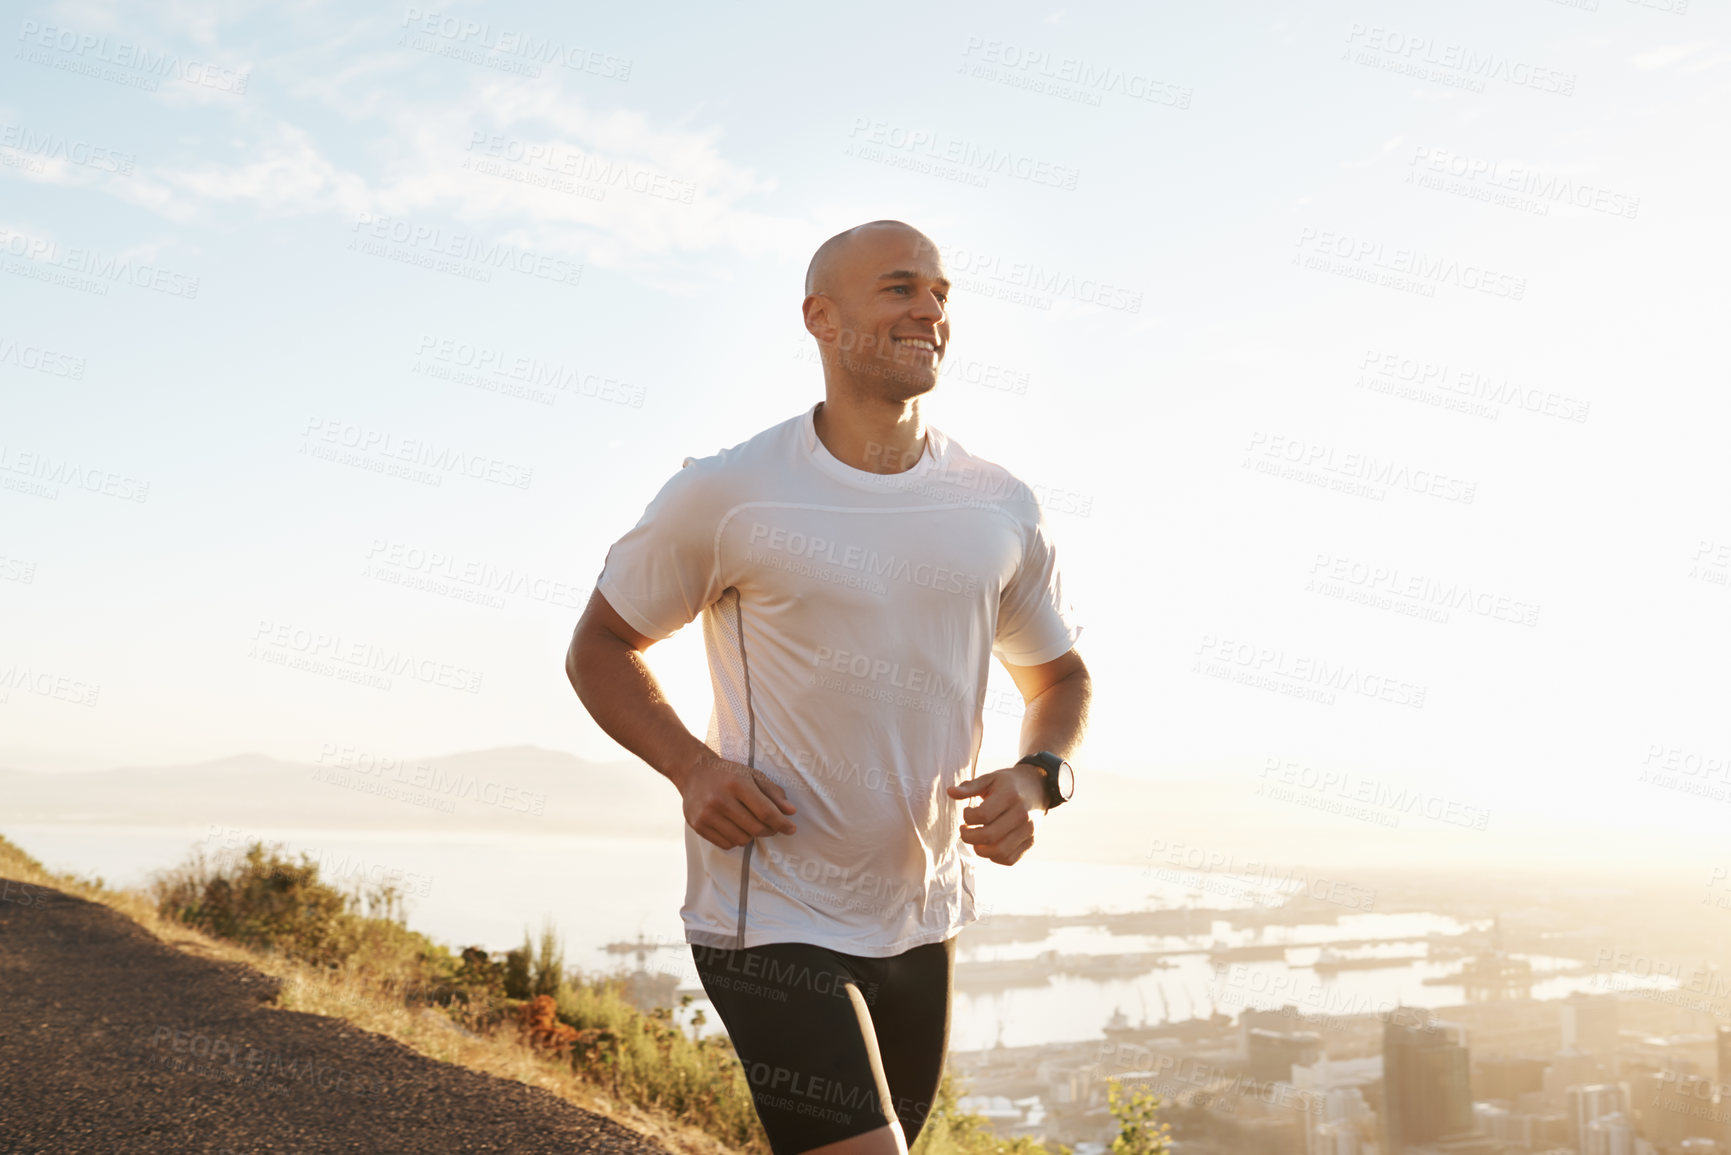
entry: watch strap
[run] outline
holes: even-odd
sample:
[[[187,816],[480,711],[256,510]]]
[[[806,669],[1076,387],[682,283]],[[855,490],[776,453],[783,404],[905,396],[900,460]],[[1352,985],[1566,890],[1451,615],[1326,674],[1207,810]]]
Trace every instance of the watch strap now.
[[[1048,812],[1067,801],[1061,790],[1058,779],[1060,771],[1065,764],[1065,760],[1050,752],[1043,751],[1020,758],[1017,764],[1027,764],[1034,765],[1042,771],[1042,785],[1046,804],[1045,808]]]

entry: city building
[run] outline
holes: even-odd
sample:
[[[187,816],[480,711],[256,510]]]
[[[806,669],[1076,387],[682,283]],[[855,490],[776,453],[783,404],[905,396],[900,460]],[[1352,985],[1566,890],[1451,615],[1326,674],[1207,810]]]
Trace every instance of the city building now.
[[[1382,1055],[1384,1079],[1384,1132],[1387,1146],[1386,1155],[1406,1155],[1411,1150],[1449,1137],[1469,1135],[1474,1125],[1466,1030],[1458,1024],[1436,1021],[1410,1026],[1392,1017],[1385,1024]]]
[[[1319,1096],[1322,1107],[1319,1119],[1313,1123],[1306,1135],[1305,1155],[1361,1155],[1376,1151],[1377,1117],[1358,1087],[1338,1087]]]
[[[1307,1065],[1315,1062],[1322,1056],[1322,1039],[1316,1032],[1286,1032],[1257,1027],[1246,1031],[1246,1052],[1250,1077],[1259,1082],[1291,1081],[1293,1065]]]
[[[1570,1088],[1608,1083],[1612,1081],[1608,1062],[1573,1047],[1553,1054],[1545,1074],[1545,1091],[1549,1100],[1560,1105],[1566,1102]]]
[[[1305,1155],[1363,1155],[1364,1148],[1359,1128],[1355,1125],[1343,1122],[1318,1124],[1309,1133]]]
[[[1596,1119],[1587,1125],[1580,1151],[1582,1155],[1640,1155],[1640,1148],[1652,1151],[1651,1144],[1642,1143],[1637,1139],[1632,1122],[1622,1112],[1614,1112]]]
[[[1583,1086],[1572,1086],[1567,1089],[1567,1111],[1570,1121],[1572,1139],[1580,1151],[1586,1152],[1591,1125],[1600,1119],[1614,1115],[1627,1119],[1631,1113],[1631,1096],[1627,1084],[1600,1083]]]
[[[1540,1057],[1520,1056],[1516,1057],[1492,1057],[1476,1058],[1473,1065],[1473,1086],[1476,1099],[1488,1101],[1505,1101],[1515,1107],[1524,1094],[1543,1092],[1548,1061]]]
[[[1353,1089],[1376,1111],[1380,1103],[1383,1075],[1383,1061],[1380,1055],[1349,1059],[1322,1058],[1307,1066],[1295,1066],[1290,1079],[1295,1088],[1321,1098],[1336,1090]]]
[[[1687,1139],[1717,1139],[1723,1132],[1717,1120],[1719,1105],[1715,1102],[1715,1085],[1704,1076],[1666,1071],[1646,1074],[1638,1085],[1641,1089],[1638,1117],[1640,1134],[1662,1150],[1679,1149]]]
[[[1601,1058],[1614,1058],[1619,1044],[1619,1020],[1617,999],[1610,995],[1591,995],[1575,992],[1561,1002],[1562,1047],[1566,1050],[1572,1048]]]

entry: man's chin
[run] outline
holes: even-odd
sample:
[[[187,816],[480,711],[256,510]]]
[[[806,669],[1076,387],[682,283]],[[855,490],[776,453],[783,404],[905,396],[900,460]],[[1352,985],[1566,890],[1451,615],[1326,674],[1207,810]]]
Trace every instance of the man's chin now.
[[[896,393],[899,400],[909,400],[933,391],[938,383],[939,373],[937,367],[921,367],[906,365],[851,361],[843,365],[859,382],[881,386]]]
[[[887,393],[891,393],[896,401],[909,401],[928,394],[935,390],[937,383],[936,377],[906,376],[882,381]]]

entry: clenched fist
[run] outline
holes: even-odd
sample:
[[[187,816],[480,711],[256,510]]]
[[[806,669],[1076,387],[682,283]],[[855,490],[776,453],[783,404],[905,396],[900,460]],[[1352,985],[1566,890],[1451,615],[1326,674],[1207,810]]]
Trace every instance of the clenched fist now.
[[[699,835],[724,850],[738,849],[758,837],[779,833],[794,834],[798,828],[786,817],[796,812],[782,788],[756,769],[716,756],[702,760],[688,771],[679,784],[685,820]]]
[[[1042,770],[1026,763],[994,771],[946,789],[949,796],[956,799],[974,797],[977,801],[963,810],[960,838],[972,845],[980,856],[1003,865],[1014,865],[1033,844],[1036,827],[1035,813],[1044,813],[1045,800]]]

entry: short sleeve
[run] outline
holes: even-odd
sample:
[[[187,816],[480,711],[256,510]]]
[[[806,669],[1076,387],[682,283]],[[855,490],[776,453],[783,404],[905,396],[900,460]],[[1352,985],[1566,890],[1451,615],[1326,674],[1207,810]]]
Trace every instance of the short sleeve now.
[[[1034,505],[1034,521],[1024,532],[1028,543],[1018,568],[1001,593],[993,653],[1009,665],[1030,666],[1052,661],[1072,649],[1082,630],[1072,605],[1065,596],[1055,550],[1038,504]]]
[[[719,507],[714,480],[702,461],[687,458],[681,470],[667,481],[647,507],[637,525],[610,547],[596,587],[631,628],[654,640],[663,640],[691,621],[722,595],[717,548],[717,533],[723,512]]]

